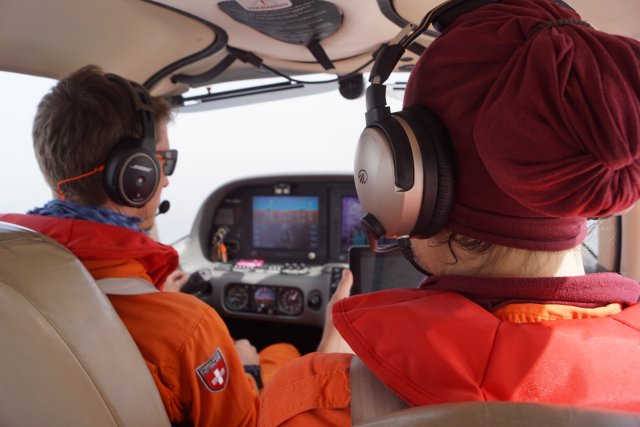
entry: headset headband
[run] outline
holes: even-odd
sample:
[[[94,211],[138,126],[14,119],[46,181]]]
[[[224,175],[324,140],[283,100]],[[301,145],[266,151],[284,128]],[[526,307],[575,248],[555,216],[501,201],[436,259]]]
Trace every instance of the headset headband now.
[[[152,153],[155,152],[155,146],[156,142],[155,133],[156,131],[154,117],[154,111],[151,99],[149,93],[144,87],[137,83],[122,77],[118,75],[109,73],[104,75],[110,80],[123,86],[129,94],[134,106],[135,110],[140,113],[140,122],[142,125],[142,135],[139,139],[141,140],[141,147]]]
[[[426,14],[418,25],[410,23],[402,29],[400,33],[385,46],[381,50],[370,74],[369,81],[373,84],[383,84],[388,78],[404,52],[421,34],[425,32],[432,23],[438,31],[442,31],[459,16],[488,4],[502,1],[500,0],[449,0],[432,9]]]

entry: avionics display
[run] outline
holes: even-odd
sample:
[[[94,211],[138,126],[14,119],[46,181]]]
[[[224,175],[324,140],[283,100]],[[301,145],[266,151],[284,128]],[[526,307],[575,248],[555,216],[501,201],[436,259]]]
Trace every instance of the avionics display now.
[[[347,253],[349,247],[354,246],[367,245],[367,237],[361,225],[361,219],[365,214],[357,197],[355,196],[343,196],[341,203],[341,219],[340,232],[341,238],[340,247],[341,253]]]
[[[317,196],[254,196],[252,200],[253,221],[252,234],[252,244],[254,248],[265,249],[317,250],[319,245],[319,201]]]

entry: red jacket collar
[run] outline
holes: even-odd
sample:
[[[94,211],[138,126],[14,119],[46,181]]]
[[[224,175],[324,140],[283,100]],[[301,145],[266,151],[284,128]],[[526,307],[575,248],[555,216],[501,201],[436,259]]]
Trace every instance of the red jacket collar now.
[[[427,289],[452,291],[463,295],[490,311],[501,305],[517,302],[525,302],[551,304],[562,304],[583,307],[596,307],[614,303],[620,303],[625,306],[636,304],[640,298],[640,285],[637,281],[612,273],[597,273],[580,276],[537,278],[492,278],[448,275],[444,276],[430,276],[421,284],[420,288]]]
[[[23,226],[44,234],[54,239],[67,248],[82,260],[131,259],[138,261],[145,269],[157,287],[162,285],[168,275],[178,267],[178,255],[172,247],[158,243],[143,233],[116,226],[76,219],[62,219],[37,215],[5,214],[0,216],[0,220]]]

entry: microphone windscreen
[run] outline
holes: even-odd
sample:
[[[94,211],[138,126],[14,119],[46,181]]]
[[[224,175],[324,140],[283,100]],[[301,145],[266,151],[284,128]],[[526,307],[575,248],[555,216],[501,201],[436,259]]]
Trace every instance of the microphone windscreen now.
[[[158,214],[163,214],[167,212],[170,208],[170,202],[167,200],[165,200],[161,202],[158,208]]]

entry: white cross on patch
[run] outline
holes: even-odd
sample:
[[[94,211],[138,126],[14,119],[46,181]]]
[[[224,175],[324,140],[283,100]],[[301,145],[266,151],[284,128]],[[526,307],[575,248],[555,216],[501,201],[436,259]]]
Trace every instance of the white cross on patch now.
[[[216,384],[216,383],[221,385],[224,383],[224,379],[223,375],[225,374],[225,370],[223,367],[222,370],[216,369],[214,371],[214,377],[213,383]]]

